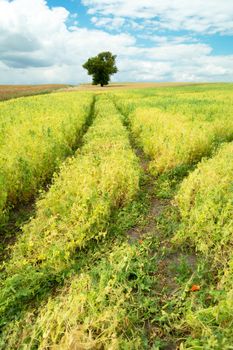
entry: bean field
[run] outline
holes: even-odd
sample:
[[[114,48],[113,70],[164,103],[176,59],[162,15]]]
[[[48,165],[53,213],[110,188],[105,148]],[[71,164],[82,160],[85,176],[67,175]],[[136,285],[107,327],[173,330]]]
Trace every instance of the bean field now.
[[[57,92],[47,95],[24,97],[0,102],[0,257],[1,270],[0,291],[0,349],[23,350],[45,349],[78,350],[139,350],[143,349],[162,350],[188,349],[229,350],[233,347],[233,84],[202,84],[189,86],[173,86],[138,89],[122,89]]]

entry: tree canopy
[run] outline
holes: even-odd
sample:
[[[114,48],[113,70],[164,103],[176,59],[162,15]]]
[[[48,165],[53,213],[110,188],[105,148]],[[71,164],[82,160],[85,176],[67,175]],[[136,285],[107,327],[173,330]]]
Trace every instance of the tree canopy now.
[[[113,74],[117,73],[118,70],[116,66],[116,62],[115,61],[117,56],[112,54],[113,53],[106,51],[108,52],[102,52],[97,55],[97,56],[89,58],[85,64],[83,64],[83,68],[87,69],[88,73],[88,75],[92,75],[92,80],[93,78],[92,85],[96,85],[100,84],[101,86],[108,85],[110,80],[110,76]]]

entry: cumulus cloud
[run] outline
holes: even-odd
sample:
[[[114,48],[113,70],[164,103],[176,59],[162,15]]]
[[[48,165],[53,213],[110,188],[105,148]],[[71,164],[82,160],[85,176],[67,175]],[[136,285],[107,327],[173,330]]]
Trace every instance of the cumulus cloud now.
[[[233,55],[225,56],[211,56],[212,50],[210,46],[202,44],[181,44],[173,42],[175,43],[164,43],[162,46],[149,48],[142,48],[132,47],[128,49],[128,53],[120,60],[119,65],[120,68],[119,77],[122,81],[124,76],[127,76],[129,81],[175,81],[179,82],[186,81],[194,82],[229,81],[233,81]]]
[[[77,83],[91,80],[81,66],[88,57],[95,55],[100,52],[108,50],[118,55],[117,62],[120,72],[114,76],[113,81],[174,81],[194,81],[233,80],[233,56],[212,56],[212,49],[209,45],[199,42],[190,35],[169,37],[165,35],[150,34],[145,30],[141,35],[141,39],[150,40],[151,45],[147,47],[140,45],[135,37],[125,32],[120,31],[113,34],[98,28],[106,26],[119,29],[129,21],[131,27],[135,25],[135,29],[140,29],[141,24],[136,21],[134,17],[144,16],[147,21],[151,21],[151,15],[149,10],[149,5],[153,7],[154,1],[145,0],[144,7],[140,7],[142,3],[136,0],[130,5],[130,0],[119,1],[103,0],[85,0],[92,12],[92,21],[98,29],[95,30],[77,26],[78,14],[72,14],[62,7],[50,8],[45,0],[0,0],[0,83]],[[163,7],[157,0],[158,9]],[[99,16],[100,11],[104,13],[104,17]],[[116,15],[111,14],[114,8],[116,11]],[[166,0],[164,0],[164,8],[166,8]]]
[[[91,55],[96,55],[99,51],[108,50],[118,53],[129,46],[134,44],[135,40],[132,36],[125,34],[111,35],[106,32],[98,30],[90,30],[73,26],[69,29],[66,23],[70,14],[65,8],[58,7],[50,9],[44,0],[15,0],[11,1],[5,0],[0,0],[0,57],[1,65],[0,78],[2,83],[39,82],[47,82],[52,81],[57,82],[70,81],[75,82],[86,79],[86,74],[81,67],[82,63]]]
[[[120,31],[125,22],[125,19],[123,18],[117,17],[113,18],[109,17],[92,17],[91,21],[98,27],[108,27],[108,29],[113,29],[119,31]]]
[[[88,12],[93,15],[110,16],[133,19],[144,19],[144,26],[151,27],[155,29],[185,30],[194,31],[200,33],[220,33],[233,34],[233,3],[229,0],[194,0],[196,1],[178,0],[173,1],[169,0],[127,0],[82,0],[83,4],[89,8]]]

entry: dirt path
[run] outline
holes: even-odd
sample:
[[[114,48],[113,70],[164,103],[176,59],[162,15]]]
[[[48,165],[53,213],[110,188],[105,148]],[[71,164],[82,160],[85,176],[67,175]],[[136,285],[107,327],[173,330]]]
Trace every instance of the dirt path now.
[[[170,204],[169,200],[163,200],[158,198],[155,194],[155,180],[149,173],[148,168],[149,164],[149,160],[148,160],[140,149],[133,147],[138,158],[139,158],[141,167],[145,176],[145,184],[143,190],[146,191],[150,201],[150,205],[149,212],[147,217],[145,226],[139,227],[141,226],[134,227],[128,231],[129,241],[132,242],[139,239],[143,239],[143,236],[152,232],[155,234],[159,234],[159,231],[156,226],[156,219],[161,215],[165,208],[169,206]]]
[[[130,126],[127,121],[125,125],[128,128],[131,145],[137,156],[144,175],[144,180],[141,189],[148,199],[149,203],[149,208],[148,213],[143,223],[130,229],[127,233],[129,244],[140,243],[147,236],[155,235],[159,241],[158,245],[153,253],[157,258],[157,264],[154,275],[157,282],[153,293],[158,296],[160,300],[161,310],[168,305],[173,303],[179,293],[180,288],[179,279],[183,272],[182,268],[191,275],[196,267],[196,255],[192,252],[183,252],[179,247],[175,247],[171,242],[171,237],[161,230],[158,223],[160,218],[167,210],[171,209],[172,204],[170,199],[160,199],[156,194],[156,179],[149,173],[149,165],[150,161],[145,155],[142,150],[137,147],[131,133]],[[148,321],[145,325],[149,340],[157,338],[163,342],[162,350],[178,350],[180,342],[173,333],[175,329],[163,329],[160,324]],[[123,120],[127,120],[127,116],[124,116]]]
[[[154,275],[157,282],[153,293],[159,297],[161,306],[161,310],[168,305],[173,303],[180,290],[179,277],[180,273],[182,273],[182,264],[185,264],[185,270],[188,270],[191,275],[196,268],[196,257],[194,253],[185,253],[180,249],[172,245],[170,240],[158,226],[158,218],[167,210],[171,207],[171,201],[167,199],[161,199],[156,196],[155,189],[155,185],[156,179],[150,175],[148,168],[149,163],[142,151],[133,146],[135,152],[140,160],[140,164],[145,175],[145,182],[142,190],[147,193],[150,204],[149,210],[144,225],[134,227],[127,232],[129,239],[129,244],[133,244],[138,241],[142,241],[147,236],[155,235],[158,237],[159,241],[158,247],[154,253],[157,258],[157,263],[156,270]],[[160,324],[156,324],[152,319],[152,322],[148,321],[145,326],[146,326],[147,335],[149,340],[157,338],[161,340],[164,344],[160,349],[167,350],[178,350],[180,341],[173,335],[174,330],[168,330],[162,328]]]

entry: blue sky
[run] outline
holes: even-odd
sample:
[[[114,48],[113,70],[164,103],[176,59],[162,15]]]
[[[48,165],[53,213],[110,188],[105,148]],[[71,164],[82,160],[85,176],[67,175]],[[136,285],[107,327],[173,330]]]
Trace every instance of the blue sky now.
[[[196,0],[192,2],[185,0],[44,0],[0,0],[0,83],[71,83],[75,84],[91,81],[82,67],[86,59],[102,51],[109,50],[116,54],[119,71],[112,79],[116,81],[233,81],[233,2],[229,0]]]
[[[179,36],[192,35],[200,42],[206,43],[210,45],[213,49],[213,55],[218,55],[233,54],[233,29],[230,34],[224,35],[224,33],[218,33],[210,34],[206,35],[205,33],[193,33],[192,31],[184,30],[173,31],[169,30],[159,30],[161,31],[156,31],[157,35],[165,35],[170,37],[175,36]],[[75,0],[58,0],[60,1],[52,0],[47,1],[49,6],[53,7],[60,6],[64,7],[70,11],[70,13],[77,14],[78,24],[83,27],[86,27],[90,29],[95,29],[96,27],[91,20],[94,17],[88,13],[88,6],[85,6],[81,1]],[[137,30],[131,28],[127,28],[127,32],[133,35],[137,36],[144,32],[144,28]],[[111,33],[118,33],[122,28],[108,28],[106,25],[103,29]],[[151,46],[150,40],[141,39],[138,37],[138,42],[140,45]],[[137,20],[138,23],[143,21]],[[233,9],[233,3],[232,6]],[[232,19],[233,22],[233,16]]]

